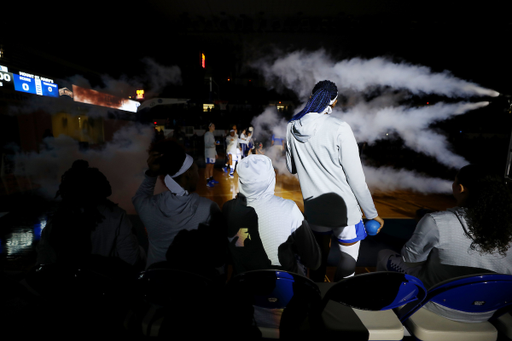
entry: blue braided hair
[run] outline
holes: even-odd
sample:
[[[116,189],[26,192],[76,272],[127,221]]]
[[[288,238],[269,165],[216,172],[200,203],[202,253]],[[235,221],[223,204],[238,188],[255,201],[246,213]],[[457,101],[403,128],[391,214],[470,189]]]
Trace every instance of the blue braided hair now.
[[[305,106],[301,111],[292,117],[290,121],[298,120],[308,113],[313,112],[321,113],[329,106],[334,99],[336,99],[338,93],[336,85],[332,82],[328,80],[324,80],[317,83],[313,89],[312,94]]]

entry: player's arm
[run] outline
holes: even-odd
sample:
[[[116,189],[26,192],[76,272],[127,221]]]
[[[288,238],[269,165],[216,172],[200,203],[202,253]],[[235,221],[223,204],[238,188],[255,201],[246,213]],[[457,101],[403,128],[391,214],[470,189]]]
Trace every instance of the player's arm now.
[[[338,134],[337,138],[339,151],[339,161],[343,168],[347,181],[351,188],[355,196],[367,219],[374,219],[378,217],[378,214],[376,209],[370,192],[367,185],[363,169],[359,155],[359,149],[353,133],[349,125],[344,123],[338,130]],[[379,216],[381,227],[382,228],[384,222]]]
[[[158,176],[160,171],[160,165],[158,161],[162,154],[155,152],[151,152],[147,160],[148,167],[149,169],[145,172],[145,176],[143,181],[139,187],[134,197],[132,198],[132,202],[138,211],[142,206],[145,201],[150,199],[153,195],[156,182]]]
[[[286,156],[286,164],[287,168],[291,174],[296,174],[297,172],[296,168],[291,151],[289,142],[289,138],[292,138],[288,135],[290,134],[287,132],[285,148]]]

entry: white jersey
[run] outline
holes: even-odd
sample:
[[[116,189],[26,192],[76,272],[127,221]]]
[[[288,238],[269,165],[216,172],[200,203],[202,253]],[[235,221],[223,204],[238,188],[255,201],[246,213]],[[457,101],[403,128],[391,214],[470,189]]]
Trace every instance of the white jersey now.
[[[239,150],[238,135],[236,134],[233,135],[235,136],[228,135],[226,138],[226,143],[227,147],[226,150],[227,154],[232,154],[236,155],[237,154]]]

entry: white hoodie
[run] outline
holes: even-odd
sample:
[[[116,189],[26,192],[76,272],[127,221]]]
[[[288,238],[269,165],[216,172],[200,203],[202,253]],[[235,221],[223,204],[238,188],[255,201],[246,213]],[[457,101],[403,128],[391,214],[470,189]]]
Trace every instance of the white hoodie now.
[[[239,192],[244,195],[247,201],[247,206],[254,208],[258,216],[259,232],[262,243],[268,257],[271,260],[272,264],[277,266],[281,265],[278,254],[278,249],[280,245],[285,243],[293,232],[301,226],[304,218],[301,212],[294,201],[281,198],[274,195],[276,181],[275,176],[275,172],[270,159],[263,155],[252,155],[244,159],[237,166],[237,172],[239,176]]]
[[[286,149],[287,167],[290,172],[298,175],[304,200],[304,208],[306,219],[310,224],[328,227],[340,227],[357,224],[362,218],[361,207],[367,219],[372,219],[378,216],[372,197],[367,185],[359,156],[358,146],[350,126],[346,122],[327,114],[309,113],[300,119],[289,123],[287,127]]]

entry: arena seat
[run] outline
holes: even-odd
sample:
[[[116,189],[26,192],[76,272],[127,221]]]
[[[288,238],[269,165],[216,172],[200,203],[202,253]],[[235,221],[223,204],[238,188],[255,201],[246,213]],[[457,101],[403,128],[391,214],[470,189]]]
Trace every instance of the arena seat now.
[[[393,309],[408,304],[412,307],[421,307],[422,302],[426,295],[426,291],[421,281],[412,276],[395,272],[375,272],[352,276],[336,283],[317,283],[321,291],[323,299],[318,312],[320,316],[320,326],[324,335],[355,340],[402,340],[404,336],[404,329],[402,324]]]
[[[512,302],[512,275],[488,274],[474,275],[460,277],[439,283],[428,291],[425,303],[431,302],[442,307],[465,314],[465,318],[471,318],[471,314],[488,314],[488,321],[474,323],[458,322],[447,318],[428,310],[424,307],[410,314],[406,306],[398,313],[402,315],[402,320],[408,331],[417,339],[425,341],[434,340],[438,341],[447,340],[453,341],[462,340],[467,341],[476,340],[481,341],[498,339],[498,332],[491,322],[509,309]]]
[[[314,309],[320,302],[320,292],[316,284],[308,278],[298,274],[274,269],[265,269],[245,272],[235,276],[227,283],[227,290],[236,300],[238,305],[246,312],[248,307],[253,314],[251,317],[255,322],[263,338],[272,339],[296,339],[299,335],[302,339],[310,330],[308,322]]]

